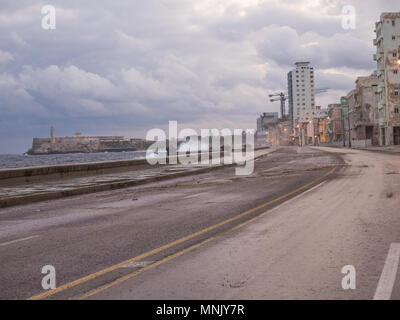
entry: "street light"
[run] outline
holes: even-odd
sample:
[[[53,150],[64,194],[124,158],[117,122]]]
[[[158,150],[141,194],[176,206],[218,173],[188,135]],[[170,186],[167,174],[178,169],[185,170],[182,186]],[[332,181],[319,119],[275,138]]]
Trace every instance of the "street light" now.
[[[398,58],[396,62],[398,66],[399,64],[400,66],[400,58]]]

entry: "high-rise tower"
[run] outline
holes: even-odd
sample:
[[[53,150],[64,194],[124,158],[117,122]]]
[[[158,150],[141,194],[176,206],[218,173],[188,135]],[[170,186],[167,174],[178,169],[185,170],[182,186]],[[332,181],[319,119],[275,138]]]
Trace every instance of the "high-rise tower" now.
[[[315,108],[315,98],[314,75],[314,68],[309,66],[310,62],[295,62],[296,68],[288,73],[288,88],[289,110],[289,116],[291,123],[292,130],[298,123],[300,115],[300,111]]]

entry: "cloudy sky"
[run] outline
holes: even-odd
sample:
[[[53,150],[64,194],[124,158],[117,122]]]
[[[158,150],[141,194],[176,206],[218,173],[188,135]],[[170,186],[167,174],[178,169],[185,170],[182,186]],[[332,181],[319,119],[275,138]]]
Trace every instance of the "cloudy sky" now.
[[[169,120],[177,120],[181,127],[199,128],[255,128],[255,120],[262,111],[279,111],[279,103],[268,103],[267,94],[287,89],[287,73],[296,61],[311,61],[316,70],[316,86],[332,88],[328,93],[317,96],[317,104],[325,107],[350,91],[357,76],[370,74],[374,70],[373,52],[374,24],[382,11],[399,11],[398,0],[360,1],[312,0],[88,0],[83,1],[71,0],[44,1],[28,0],[0,0],[0,153],[23,153],[30,147],[32,137],[47,137],[51,125],[55,126],[57,136],[73,135],[75,131],[89,135],[124,135],[128,137],[143,137],[150,128],[166,128]],[[43,30],[41,9],[46,3],[56,7],[56,30]],[[342,29],[342,7],[351,4],[356,8],[356,30]]]

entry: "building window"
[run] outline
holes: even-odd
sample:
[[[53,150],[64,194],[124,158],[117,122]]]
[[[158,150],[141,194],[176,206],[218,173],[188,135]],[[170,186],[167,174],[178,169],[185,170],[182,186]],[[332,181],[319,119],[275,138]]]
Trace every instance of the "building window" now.
[[[393,57],[397,57],[397,52],[393,52]]]
[[[392,26],[395,26],[395,20],[392,20]]]
[[[395,114],[399,114],[399,109],[397,106],[395,109],[394,107],[394,112]]]
[[[395,74],[398,74],[398,70],[393,70],[394,75]]]
[[[392,35],[392,40],[396,40],[396,36],[394,35]]]
[[[399,90],[400,89],[396,88],[394,90],[394,95],[397,96],[399,95]]]

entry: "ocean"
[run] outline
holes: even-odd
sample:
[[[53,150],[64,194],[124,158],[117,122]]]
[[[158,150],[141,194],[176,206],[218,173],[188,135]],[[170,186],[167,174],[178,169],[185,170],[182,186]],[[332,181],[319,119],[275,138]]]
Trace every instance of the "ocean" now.
[[[82,163],[106,161],[120,160],[141,159],[145,158],[147,152],[143,151],[131,151],[127,152],[113,152],[91,153],[56,154],[44,155],[0,155],[0,169],[22,168],[27,167],[45,166],[78,163]]]

